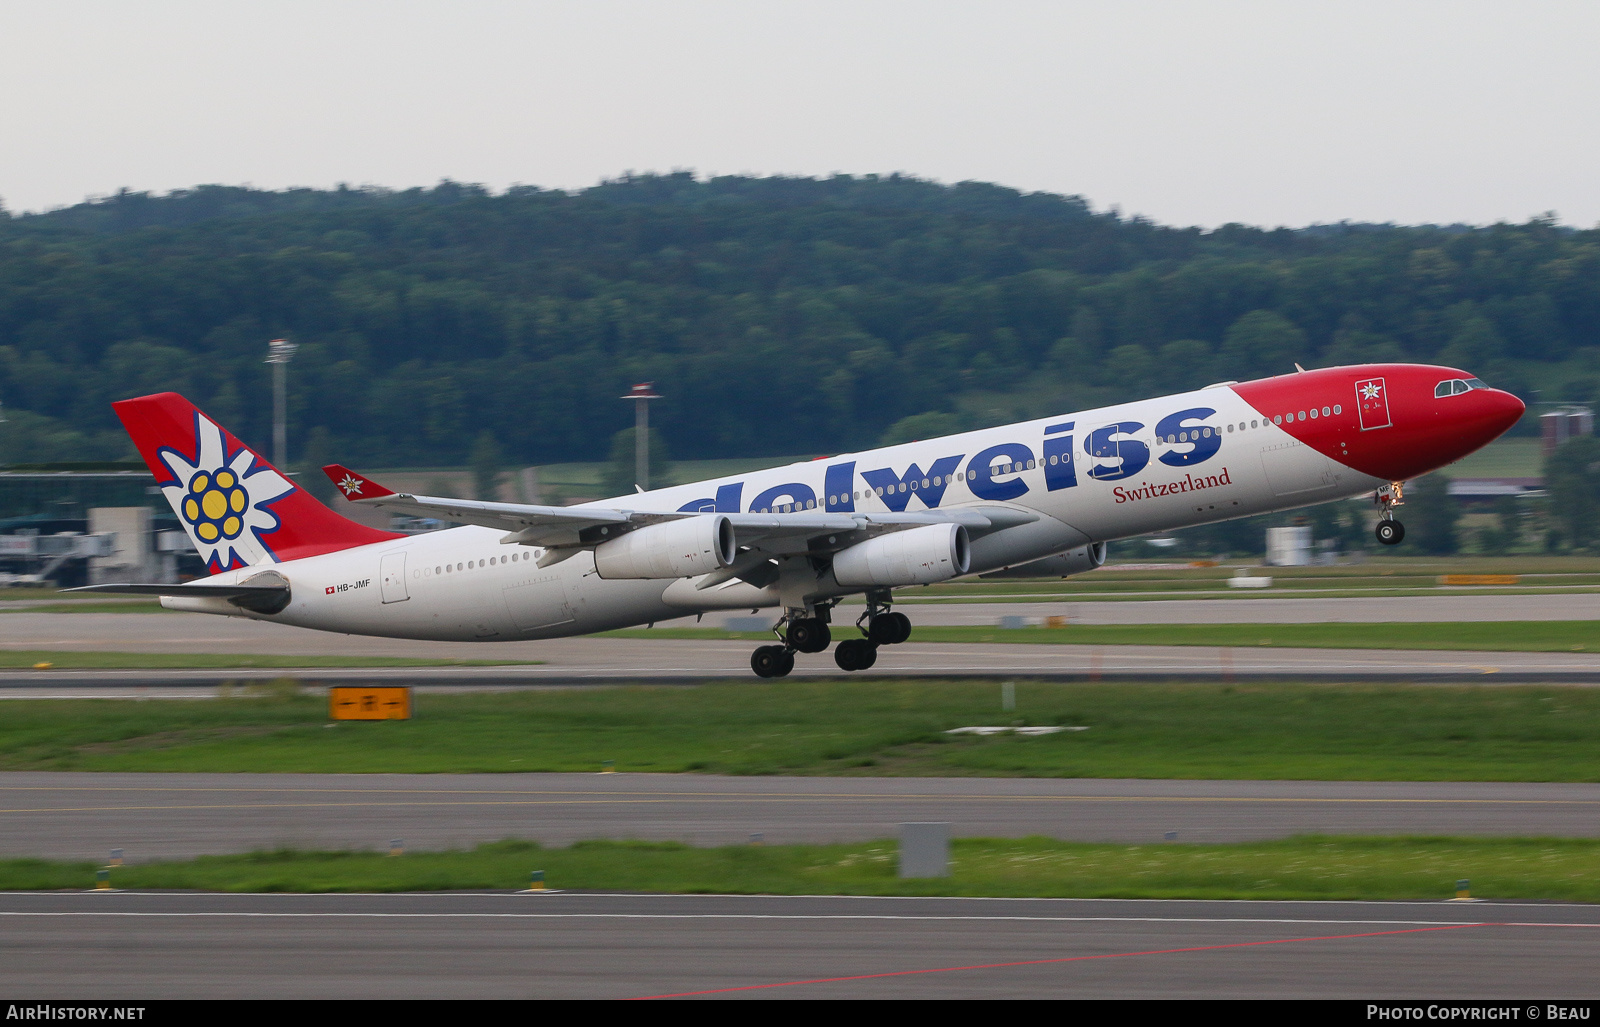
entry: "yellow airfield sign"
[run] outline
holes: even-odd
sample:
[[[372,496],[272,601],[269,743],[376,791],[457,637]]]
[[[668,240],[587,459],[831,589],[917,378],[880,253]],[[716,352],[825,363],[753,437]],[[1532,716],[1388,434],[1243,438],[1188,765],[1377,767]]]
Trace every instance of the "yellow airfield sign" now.
[[[354,686],[334,686],[329,689],[329,703],[330,717],[335,720],[405,720],[411,718],[411,688],[406,686],[382,687]]]

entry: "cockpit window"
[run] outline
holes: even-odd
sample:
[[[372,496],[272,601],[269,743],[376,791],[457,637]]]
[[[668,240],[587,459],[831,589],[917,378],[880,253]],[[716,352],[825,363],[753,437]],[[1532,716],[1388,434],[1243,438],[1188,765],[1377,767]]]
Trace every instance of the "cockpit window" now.
[[[1435,390],[1435,398],[1442,398],[1454,395],[1459,395],[1475,389],[1489,388],[1485,383],[1477,378],[1465,380],[1456,379],[1439,382]]]

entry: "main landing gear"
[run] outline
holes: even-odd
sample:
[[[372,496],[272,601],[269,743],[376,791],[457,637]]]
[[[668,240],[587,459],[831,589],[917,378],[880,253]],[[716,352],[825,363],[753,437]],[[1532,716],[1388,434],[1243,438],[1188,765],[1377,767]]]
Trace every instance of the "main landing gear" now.
[[[783,644],[761,646],[751,656],[751,668],[760,678],[784,677],[794,669],[795,652],[812,653],[824,651],[832,640],[827,616],[832,607],[818,606],[812,616],[792,614],[779,623]],[[864,637],[844,639],[835,647],[834,656],[837,666],[844,671],[866,670],[876,663],[878,647],[905,642],[911,634],[911,624],[906,615],[889,611],[886,597],[868,596],[868,609],[856,623]]]
[[[1392,482],[1376,491],[1375,502],[1380,508],[1380,518],[1375,528],[1375,536],[1382,545],[1395,545],[1401,542],[1405,536],[1404,524],[1394,518],[1393,508],[1403,504],[1403,482]]]

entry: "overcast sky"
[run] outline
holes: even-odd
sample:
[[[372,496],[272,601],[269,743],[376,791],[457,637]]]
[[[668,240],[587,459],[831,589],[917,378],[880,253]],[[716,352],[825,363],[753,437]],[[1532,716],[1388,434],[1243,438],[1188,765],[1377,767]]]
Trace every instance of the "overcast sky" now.
[[[1600,2],[1405,2],[947,2],[943,0],[585,2],[176,2],[4,2],[0,3],[0,200],[13,212],[62,206],[124,187],[161,192],[206,183],[326,187],[341,182],[402,188],[441,180],[577,188],[630,171],[821,175],[901,172],[945,182],[973,179],[1071,195],[1165,223],[1295,225],[1344,220],[1419,223],[1522,221],[1547,211],[1582,228],[1600,223],[1600,46]]]

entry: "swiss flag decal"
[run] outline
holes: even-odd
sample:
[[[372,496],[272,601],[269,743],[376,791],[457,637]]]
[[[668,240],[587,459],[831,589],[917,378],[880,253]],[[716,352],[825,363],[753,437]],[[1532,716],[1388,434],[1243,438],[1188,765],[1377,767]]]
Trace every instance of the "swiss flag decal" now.
[[[1391,418],[1388,405],[1385,379],[1380,377],[1355,382],[1355,386],[1361,429],[1366,430],[1391,426]]]
[[[335,594],[336,590],[334,586],[327,586],[325,589],[325,595],[330,595]]]

